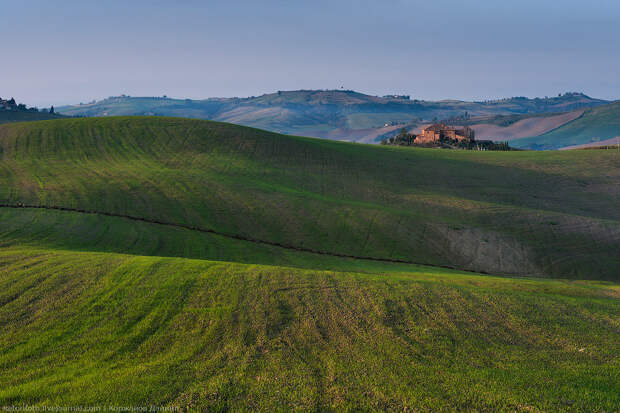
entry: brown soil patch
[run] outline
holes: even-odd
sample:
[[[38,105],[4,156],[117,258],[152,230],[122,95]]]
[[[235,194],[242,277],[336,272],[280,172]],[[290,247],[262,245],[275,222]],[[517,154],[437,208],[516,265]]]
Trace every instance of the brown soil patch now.
[[[504,141],[541,135],[559,127],[566,123],[578,118],[584,113],[583,109],[554,116],[546,117],[535,117],[521,120],[507,127],[503,127],[492,124],[478,124],[470,126],[474,129],[477,139],[486,140]]]

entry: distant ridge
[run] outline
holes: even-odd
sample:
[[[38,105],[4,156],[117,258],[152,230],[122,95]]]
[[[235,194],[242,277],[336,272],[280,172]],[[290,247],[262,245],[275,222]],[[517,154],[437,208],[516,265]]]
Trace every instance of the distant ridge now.
[[[406,125],[415,125],[421,122],[460,116],[477,116],[507,114],[533,114],[551,112],[564,112],[607,104],[605,100],[595,99],[581,93],[568,93],[554,97],[532,99],[521,97],[475,102],[452,100],[434,102],[394,95],[382,97],[369,95],[350,90],[299,90],[295,91],[280,91],[255,97],[239,98],[211,98],[202,100],[174,99],[166,97],[133,97],[122,95],[87,104],[59,107],[58,112],[66,115],[87,117],[139,115],[161,115],[223,121],[282,133],[370,143],[380,142],[382,136]]]

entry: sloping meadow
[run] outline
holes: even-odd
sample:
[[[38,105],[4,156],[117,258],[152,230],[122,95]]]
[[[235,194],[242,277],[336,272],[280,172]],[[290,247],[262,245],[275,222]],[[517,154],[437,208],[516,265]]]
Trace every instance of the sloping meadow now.
[[[500,274],[548,276],[565,278],[618,279],[620,235],[620,167],[617,155],[609,151],[580,151],[559,153],[450,151],[368,146],[279,135],[255,129],[214,122],[168,118],[98,118],[0,125],[0,203],[12,205],[50,206],[117,214],[213,230],[226,234],[314,250],[361,257],[393,259]]]
[[[104,253],[89,253],[14,247],[0,249],[0,405],[73,406],[174,406],[204,411],[275,410],[410,410],[612,411],[618,406],[620,302],[617,285],[592,282],[501,278],[427,268],[375,268],[366,273],[305,270],[282,267]]]
[[[221,123],[169,118],[66,119],[0,127],[0,406],[176,407],[192,411],[410,411],[614,411],[620,403],[617,385],[620,380],[619,198],[620,164],[610,151],[480,153],[368,146],[286,136]],[[516,277],[480,275],[466,269]]]

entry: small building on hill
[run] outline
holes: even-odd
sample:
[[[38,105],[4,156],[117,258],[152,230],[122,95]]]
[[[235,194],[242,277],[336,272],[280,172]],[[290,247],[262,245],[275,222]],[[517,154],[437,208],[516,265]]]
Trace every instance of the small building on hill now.
[[[416,138],[416,143],[428,143],[439,142],[444,140],[448,140],[460,142],[467,139],[469,141],[474,140],[474,131],[470,128],[466,126],[459,129],[443,124],[434,124],[422,129],[421,133]]]

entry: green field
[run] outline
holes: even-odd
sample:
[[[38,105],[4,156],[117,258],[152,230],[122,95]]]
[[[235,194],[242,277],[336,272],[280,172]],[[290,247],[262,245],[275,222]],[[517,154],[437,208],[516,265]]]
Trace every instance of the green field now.
[[[618,331],[620,314],[618,286],[599,283],[510,279],[417,268],[362,273],[309,270],[186,259],[12,248],[4,248],[0,256],[0,321],[3,331],[0,341],[0,404],[141,406],[148,405],[188,406],[203,410],[355,410],[456,409],[531,411],[614,411],[620,402],[617,386],[620,376]]]
[[[128,215],[216,230],[222,233],[353,256],[399,259],[423,264],[442,265],[495,274],[531,275],[584,279],[619,280],[620,209],[618,205],[620,174],[618,153],[611,151],[578,151],[551,153],[523,152],[509,153],[378,147],[286,136],[228,124],[186,119],[144,117],[80,119],[0,125],[0,203],[57,206]]]
[[[176,406],[198,411],[360,411],[480,410],[493,411],[616,411],[620,403],[620,271],[620,192],[620,156],[613,151],[519,152],[476,152],[370,146],[287,136],[223,123],[173,118],[142,117],[74,119],[0,125],[0,204],[59,207],[71,210],[0,207],[0,406]]]

